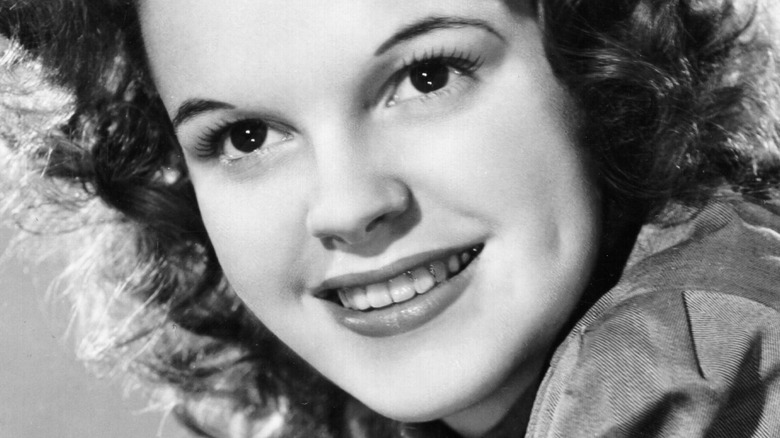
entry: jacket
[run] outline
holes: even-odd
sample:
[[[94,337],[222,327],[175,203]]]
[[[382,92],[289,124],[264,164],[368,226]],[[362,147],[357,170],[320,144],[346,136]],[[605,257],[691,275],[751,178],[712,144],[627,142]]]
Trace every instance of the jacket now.
[[[672,227],[644,226],[619,282],[588,311],[556,350],[536,396],[525,437],[780,437],[780,247],[780,204],[767,202],[723,201],[709,204],[689,220]]]

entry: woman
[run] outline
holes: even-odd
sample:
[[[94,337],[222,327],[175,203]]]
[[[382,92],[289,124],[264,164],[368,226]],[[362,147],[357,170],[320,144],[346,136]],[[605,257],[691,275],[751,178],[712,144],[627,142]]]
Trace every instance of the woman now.
[[[780,429],[771,411],[778,403],[778,254],[776,191],[779,161],[771,49],[757,9],[737,10],[729,2],[471,1],[390,2],[236,1],[227,6],[203,0],[5,2],[2,28],[40,61],[55,83],[74,94],[71,115],[50,138],[26,147],[47,181],[74,193],[72,201],[57,191],[53,202],[82,207],[91,248],[73,275],[92,274],[69,291],[80,304],[93,354],[155,387],[157,399],[172,401],[181,420],[203,436],[640,436],[765,436]]]

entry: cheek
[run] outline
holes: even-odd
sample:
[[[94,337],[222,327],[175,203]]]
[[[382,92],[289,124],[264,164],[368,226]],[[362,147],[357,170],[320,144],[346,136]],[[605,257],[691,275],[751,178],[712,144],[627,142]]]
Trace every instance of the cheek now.
[[[245,303],[253,310],[267,308],[262,303],[275,298],[292,302],[300,296],[289,291],[303,291],[304,279],[300,271],[307,261],[304,256],[305,237],[304,208],[304,192],[302,183],[285,185],[285,189],[276,181],[255,182],[251,181],[235,183],[210,174],[202,180],[192,177],[204,223],[221,265],[229,282]]]
[[[592,176],[587,168],[583,154],[578,151],[573,138],[573,105],[560,87],[548,80],[537,86],[533,80],[505,78],[503,87],[496,86],[490,95],[480,95],[481,103],[447,121],[399,129],[393,133],[394,144],[384,149],[394,152],[383,160],[401,163],[416,194],[459,208],[474,210],[466,214],[513,215],[520,223],[523,216],[555,215],[557,206],[564,206],[582,195],[582,185],[592,187]]]

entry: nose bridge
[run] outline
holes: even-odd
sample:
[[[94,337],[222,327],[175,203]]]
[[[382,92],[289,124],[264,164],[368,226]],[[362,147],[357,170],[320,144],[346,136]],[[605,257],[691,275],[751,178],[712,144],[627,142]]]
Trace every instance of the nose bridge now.
[[[342,124],[340,128],[324,131],[311,135],[317,174],[307,219],[307,225],[311,234],[319,239],[329,239],[348,244],[356,244],[365,241],[379,228],[389,226],[395,218],[407,209],[410,195],[408,187],[383,163],[378,162],[372,157],[370,141],[363,132]]]

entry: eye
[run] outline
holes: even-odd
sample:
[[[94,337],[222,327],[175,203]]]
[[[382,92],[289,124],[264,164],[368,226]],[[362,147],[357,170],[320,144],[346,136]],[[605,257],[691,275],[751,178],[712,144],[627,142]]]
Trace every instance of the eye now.
[[[255,119],[249,119],[236,122],[229,125],[217,133],[218,139],[217,152],[225,159],[229,161],[242,158],[250,154],[261,153],[271,146],[275,144],[283,142],[291,138],[291,134],[280,130],[271,126],[267,123],[261,120]]]
[[[392,106],[410,99],[435,97],[453,88],[458,82],[472,77],[481,64],[480,59],[474,59],[464,56],[454,54],[450,56],[440,56],[413,62],[407,67],[401,71],[395,90],[387,105]]]
[[[261,147],[266,141],[269,132],[269,128],[267,124],[258,120],[248,120],[236,123],[228,129],[227,135],[230,145],[238,151],[244,153],[250,153]]]
[[[441,62],[433,61],[427,61],[412,67],[409,71],[409,80],[414,89],[422,93],[427,94],[443,88],[449,83],[451,71],[449,67]]]

